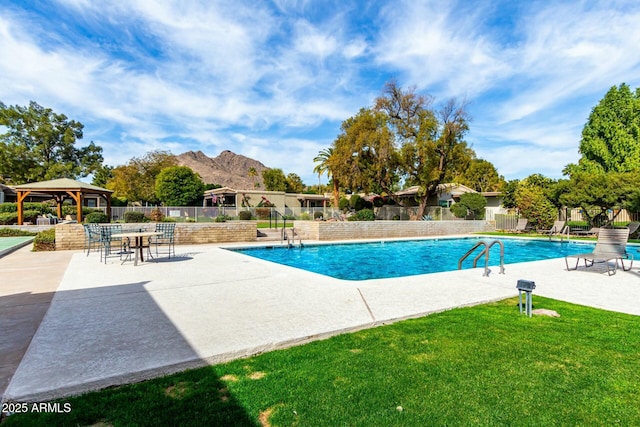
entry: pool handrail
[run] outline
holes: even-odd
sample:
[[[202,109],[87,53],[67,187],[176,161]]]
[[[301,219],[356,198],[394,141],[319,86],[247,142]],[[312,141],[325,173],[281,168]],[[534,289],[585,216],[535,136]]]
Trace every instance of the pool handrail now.
[[[489,259],[490,251],[491,247],[496,244],[500,244],[500,274],[505,274],[504,269],[504,243],[500,240],[495,240],[489,243],[485,240],[481,240],[474,245],[469,251],[459,259],[458,264],[458,270],[462,270],[462,264],[465,259],[475,251],[475,249],[481,246],[485,246],[484,247],[474,260],[473,268],[476,268],[478,260],[485,254],[485,264],[483,276],[489,276]]]

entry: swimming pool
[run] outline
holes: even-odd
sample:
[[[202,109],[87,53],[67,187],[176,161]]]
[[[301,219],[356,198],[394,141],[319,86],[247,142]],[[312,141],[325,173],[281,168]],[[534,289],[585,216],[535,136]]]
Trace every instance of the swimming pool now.
[[[273,247],[237,249],[232,250],[251,256],[289,266],[345,280],[360,280],[398,277],[439,272],[457,270],[458,260],[475,244],[481,240],[490,242],[495,239],[477,238],[439,239],[332,244],[326,245],[306,245],[302,248]],[[580,242],[552,242],[543,240],[523,239],[501,239],[505,247],[505,264],[564,257],[565,255],[592,251],[594,245]],[[500,245],[494,245],[490,252],[490,266],[499,266]],[[463,264],[463,268],[472,268],[477,249]],[[484,267],[484,258],[477,263],[479,267]]]

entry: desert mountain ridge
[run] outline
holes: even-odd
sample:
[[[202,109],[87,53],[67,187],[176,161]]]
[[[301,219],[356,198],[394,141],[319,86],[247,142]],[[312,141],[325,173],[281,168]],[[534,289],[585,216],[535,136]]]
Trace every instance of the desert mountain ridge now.
[[[205,184],[215,184],[236,189],[251,189],[255,188],[255,183],[259,184],[258,188],[263,189],[264,185],[262,178],[262,171],[270,169],[259,161],[232,152],[228,150],[224,150],[217,157],[209,157],[201,151],[189,151],[175,156],[179,165],[188,167],[200,175]],[[249,170],[253,167],[257,171],[257,176],[253,177],[249,176]]]

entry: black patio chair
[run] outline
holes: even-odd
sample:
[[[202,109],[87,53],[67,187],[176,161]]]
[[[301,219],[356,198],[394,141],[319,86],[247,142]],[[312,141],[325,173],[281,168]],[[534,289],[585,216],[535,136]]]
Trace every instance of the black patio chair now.
[[[175,258],[175,243],[174,245],[175,237],[175,223],[156,223],[155,228],[155,232],[161,232],[162,234],[157,236],[153,236],[149,238],[149,255],[151,255],[151,246],[153,245],[155,248],[156,257],[158,257],[162,252],[158,249],[164,246],[167,248],[166,254],[168,254],[168,258],[171,258],[172,254]]]
[[[117,234],[122,232],[122,225],[106,225],[99,227],[100,231],[100,258],[102,262],[103,257],[106,264],[107,257],[112,255],[112,251],[114,248],[118,249],[117,255],[121,258],[125,251],[123,248],[123,244],[125,240],[119,237],[112,237],[113,234]]]
[[[101,235],[99,225],[94,223],[90,223],[88,224],[83,224],[85,236],[84,244],[84,248],[87,252],[87,256],[88,256],[93,246],[99,244],[101,241]]]

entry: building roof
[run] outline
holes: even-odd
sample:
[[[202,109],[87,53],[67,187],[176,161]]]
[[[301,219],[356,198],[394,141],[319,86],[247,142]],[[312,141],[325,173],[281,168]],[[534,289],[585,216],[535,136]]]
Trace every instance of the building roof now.
[[[459,196],[465,193],[475,193],[476,191],[464,185],[455,183],[446,183],[442,184],[439,184],[437,188],[438,193],[450,192],[452,196]],[[413,186],[395,193],[398,196],[413,196],[417,194],[420,189],[420,186]]]
[[[4,192],[6,194],[11,194],[15,195],[15,191],[12,187],[2,184],[0,184],[0,191]]]

